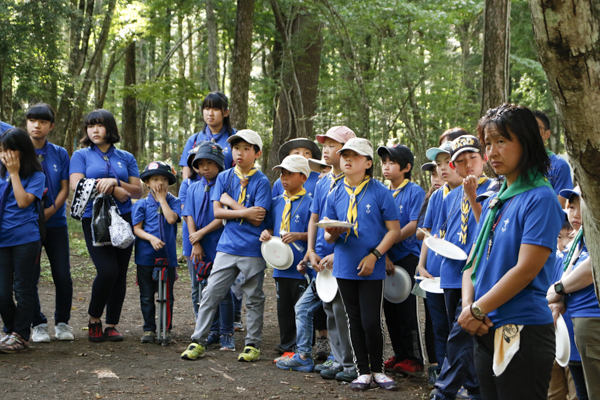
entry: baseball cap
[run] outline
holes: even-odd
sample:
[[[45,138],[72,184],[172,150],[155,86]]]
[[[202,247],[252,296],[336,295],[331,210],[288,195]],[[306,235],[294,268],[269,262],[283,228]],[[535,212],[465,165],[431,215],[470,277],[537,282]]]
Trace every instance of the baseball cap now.
[[[366,139],[362,138],[350,138],[344,145],[337,153],[341,153],[345,150],[351,150],[361,155],[371,157],[373,160],[373,147],[370,141]]]
[[[390,155],[393,159],[405,161],[413,166],[414,164],[414,156],[411,150],[407,146],[403,145],[395,145],[393,146],[382,146],[377,149],[377,154],[381,157],[386,153]]]
[[[459,154],[466,152],[474,152],[481,153],[481,145],[479,139],[472,135],[464,135],[457,138],[451,142],[452,145],[450,154],[451,156],[451,161],[455,161]]]
[[[223,149],[218,143],[214,142],[204,141],[199,145],[192,163],[193,167],[199,159],[208,159],[213,161],[219,166],[221,171],[225,170],[224,169],[224,160]]]
[[[569,199],[574,195],[581,197],[581,190],[579,185],[578,184],[575,188],[571,189],[564,189],[559,192],[559,195],[564,198]]]
[[[311,158],[309,158],[308,161],[309,166],[312,171],[319,173],[321,172],[321,168],[326,167],[332,167],[329,165],[324,161]]]
[[[148,179],[152,176],[158,175],[168,177],[168,184],[172,185],[176,183],[176,179],[175,172],[172,167],[168,164],[164,162],[160,161],[153,161],[148,164],[140,175],[141,180],[145,182]]]
[[[355,133],[349,128],[345,126],[334,126],[327,131],[325,135],[317,135],[316,138],[319,143],[324,143],[325,138],[329,138],[343,144],[352,138],[356,137]]]
[[[432,148],[428,149],[426,153],[426,157],[435,163],[437,155],[441,153],[446,153],[450,155],[452,144],[453,143],[449,141],[442,143],[439,148]]]
[[[421,166],[421,170],[424,171],[434,171],[437,167],[437,166],[435,162],[427,162],[429,163],[425,163]]]
[[[245,129],[243,130],[237,131],[235,135],[230,136],[227,140],[228,143],[231,143],[238,138],[240,138],[246,142],[258,146],[260,151],[262,151],[263,144],[261,138],[258,133],[249,129]]]
[[[308,161],[304,156],[298,155],[290,155],[285,157],[281,163],[281,164],[274,167],[271,169],[275,170],[280,169],[278,170],[284,169],[290,172],[297,173],[302,173],[308,178],[311,172]]]
[[[305,138],[296,138],[288,141],[283,144],[280,148],[278,154],[279,158],[279,162],[282,162],[285,157],[287,157],[292,150],[301,147],[307,148],[312,151],[312,156],[317,159],[321,159],[321,151],[315,142],[309,139]]]

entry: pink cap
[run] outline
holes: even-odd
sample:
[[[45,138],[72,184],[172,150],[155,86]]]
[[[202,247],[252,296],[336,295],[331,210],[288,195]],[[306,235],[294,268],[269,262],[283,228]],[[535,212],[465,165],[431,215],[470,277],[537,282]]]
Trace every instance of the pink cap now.
[[[345,126],[335,126],[330,128],[325,135],[317,135],[316,138],[319,143],[324,143],[325,138],[329,138],[343,144],[345,144],[348,140],[356,137],[355,133],[349,128]]]

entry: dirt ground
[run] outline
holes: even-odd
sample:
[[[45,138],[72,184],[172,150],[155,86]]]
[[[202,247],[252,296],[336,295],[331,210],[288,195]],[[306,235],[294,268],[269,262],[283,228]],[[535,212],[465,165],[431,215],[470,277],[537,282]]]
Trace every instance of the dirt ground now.
[[[236,333],[236,353],[209,349],[205,358],[197,361],[184,361],[178,356],[187,347],[194,325],[187,268],[179,268],[180,280],[176,282],[173,337],[176,341],[168,346],[140,343],[143,322],[139,304],[139,294],[134,275],[135,267],[131,264],[128,280],[128,288],[119,329],[126,339],[119,343],[90,343],[87,339],[87,308],[90,296],[93,267],[77,240],[78,233],[72,234],[72,267],[74,283],[74,297],[71,324],[76,339],[72,342],[54,341],[44,344],[32,344],[28,352],[12,355],[0,354],[0,399],[143,399],[240,398],[244,396],[259,399],[359,398],[372,399],[425,399],[429,393],[425,379],[394,376],[399,384],[399,392],[391,393],[376,389],[363,393],[352,392],[347,384],[323,380],[315,373],[303,373],[279,370],[272,361],[277,355],[273,348],[279,342],[275,302],[275,284],[269,273],[264,285],[267,298],[264,321],[264,338],[260,362],[242,363],[237,361],[237,355],[243,349],[244,333]],[[54,309],[54,287],[46,271],[39,289],[43,312],[50,318]],[[49,331],[53,339],[54,326],[50,320]],[[386,348],[386,356],[390,355],[389,339]],[[49,268],[42,262],[42,268]]]

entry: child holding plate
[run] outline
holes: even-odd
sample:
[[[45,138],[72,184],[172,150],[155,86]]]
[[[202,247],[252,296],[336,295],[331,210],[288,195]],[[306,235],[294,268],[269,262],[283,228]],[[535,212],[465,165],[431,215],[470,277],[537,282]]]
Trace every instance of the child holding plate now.
[[[397,209],[390,191],[380,182],[371,178],[373,173],[373,148],[370,140],[359,138],[352,138],[337,152],[341,154],[340,165],[345,174],[343,185],[336,187],[328,197],[325,212],[327,219],[346,221],[353,224],[352,228],[331,227],[326,229],[325,240],[336,245],[333,270],[346,311],[350,327],[350,335],[358,376],[349,386],[354,390],[366,390],[374,386],[378,386],[385,390],[397,390],[396,383],[383,373],[383,346],[382,315],[383,283],[385,279],[385,254],[397,240],[401,233]]]

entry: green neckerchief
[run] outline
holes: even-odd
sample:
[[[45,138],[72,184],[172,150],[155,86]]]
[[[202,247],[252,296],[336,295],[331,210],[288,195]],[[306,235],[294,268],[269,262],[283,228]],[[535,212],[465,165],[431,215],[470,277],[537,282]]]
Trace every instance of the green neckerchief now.
[[[570,263],[575,251],[583,237],[583,228],[581,227],[577,233],[568,252],[566,257],[564,258],[563,271],[566,271]],[[581,245],[583,246],[583,242]]]
[[[521,174],[516,181],[507,188],[507,180],[504,181],[498,193],[497,197],[491,200],[489,205],[490,211],[487,215],[477,239],[473,253],[474,254],[463,269],[463,272],[473,266],[473,270],[471,275],[471,279],[474,285],[479,263],[483,255],[492,230],[493,224],[498,211],[506,201],[515,196],[535,188],[546,186],[553,190],[551,185],[545,177],[535,172],[529,172],[529,181],[534,184],[527,183]]]
[[[556,153],[554,153],[550,150],[547,148],[545,148],[545,151],[547,155],[549,158],[553,156]]]

